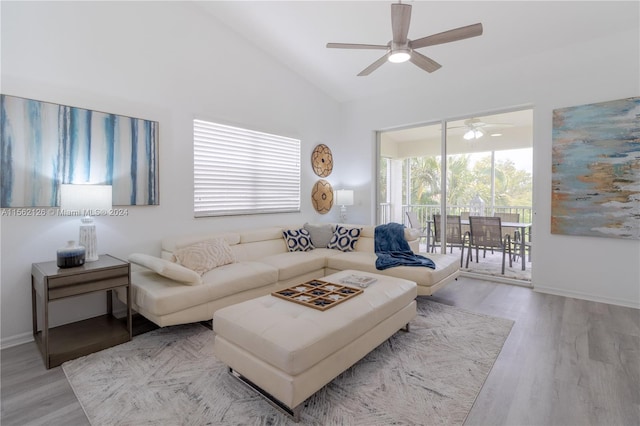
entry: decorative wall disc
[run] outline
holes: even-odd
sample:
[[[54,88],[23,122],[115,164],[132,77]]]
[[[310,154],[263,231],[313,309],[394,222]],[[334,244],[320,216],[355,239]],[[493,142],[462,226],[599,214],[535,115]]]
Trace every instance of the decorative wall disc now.
[[[321,214],[325,214],[329,212],[333,205],[333,190],[331,184],[327,181],[323,179],[319,179],[314,185],[312,191],[312,203],[316,211]]]
[[[333,165],[333,161],[332,154],[331,150],[327,146],[323,144],[318,144],[314,149],[312,155],[312,166],[315,174],[321,177],[326,177],[330,175],[332,171]]]

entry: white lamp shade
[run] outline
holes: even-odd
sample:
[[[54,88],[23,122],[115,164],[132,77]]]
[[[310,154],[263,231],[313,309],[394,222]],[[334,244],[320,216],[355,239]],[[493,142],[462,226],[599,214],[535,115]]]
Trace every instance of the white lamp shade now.
[[[112,208],[112,185],[76,184],[62,184],[60,194],[60,208],[66,210],[94,211],[101,210],[108,210]]]
[[[341,190],[337,190],[336,193],[336,204],[339,205],[344,206],[348,206],[353,205],[354,201],[354,190],[343,189]]]

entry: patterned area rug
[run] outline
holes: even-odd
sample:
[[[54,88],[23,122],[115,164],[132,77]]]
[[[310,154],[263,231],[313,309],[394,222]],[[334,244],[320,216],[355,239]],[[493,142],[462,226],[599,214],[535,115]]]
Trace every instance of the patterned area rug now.
[[[319,425],[379,425],[398,424],[461,425],[465,420],[513,325],[513,321],[469,312],[418,297],[418,314],[409,333],[400,331],[311,397],[302,411],[300,424]],[[198,324],[162,328],[136,337],[130,342],[81,358],[64,363],[62,367],[75,393],[92,425],[246,425],[294,425],[293,421],[272,406],[250,389],[228,374],[228,369],[212,355],[213,332]]]
[[[511,268],[507,257],[505,260],[505,271],[504,276],[501,271],[502,257],[502,253],[497,251],[493,253],[489,252],[483,258],[483,252],[479,251],[480,257],[477,263],[475,259],[475,249],[473,252],[474,260],[469,262],[469,267],[466,269],[466,260],[467,250],[465,247],[465,258],[461,270],[491,276],[514,279],[529,283],[531,282],[531,272],[532,264],[529,255],[526,256],[525,271],[521,270],[522,262],[520,257],[513,261]],[[460,249],[454,248],[452,254],[460,256]],[[428,257],[429,254],[424,255]]]
[[[475,259],[475,249],[473,252],[474,260],[469,262],[469,268],[466,268],[466,256],[467,250],[465,250],[465,261],[462,270],[492,276],[508,278],[519,280],[531,283],[531,269],[532,265],[528,255],[526,258],[525,271],[521,271],[522,263],[521,258],[514,260],[510,268],[508,257],[505,260],[505,271],[504,276],[501,271],[502,259],[502,252],[496,252],[493,253],[487,252],[485,257],[483,257],[483,252],[479,251],[480,257],[477,263]],[[461,254],[458,250],[457,255]],[[453,253],[456,254],[455,248]]]

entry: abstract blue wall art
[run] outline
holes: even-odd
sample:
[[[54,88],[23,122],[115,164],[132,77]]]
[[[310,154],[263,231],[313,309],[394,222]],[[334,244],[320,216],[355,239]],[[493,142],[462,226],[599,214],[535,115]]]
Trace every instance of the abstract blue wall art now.
[[[640,239],[640,98],[636,97],[554,110],[553,115],[551,232],[555,234],[594,236],[627,239]]]
[[[159,123],[152,121],[6,95],[0,96],[0,208],[59,206],[59,188],[61,183],[84,184],[112,184],[113,205],[159,205],[158,145]]]

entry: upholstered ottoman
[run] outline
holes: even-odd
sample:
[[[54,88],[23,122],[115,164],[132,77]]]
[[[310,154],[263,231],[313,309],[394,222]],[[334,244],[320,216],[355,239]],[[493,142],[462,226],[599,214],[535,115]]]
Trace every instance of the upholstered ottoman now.
[[[220,309],[213,316],[213,328],[215,332],[214,354],[229,367],[232,374],[249,384],[298,420],[302,403],[309,397],[399,330],[408,324],[416,315],[416,284],[410,281],[363,272],[346,270],[324,277],[323,281],[340,284],[340,280],[352,274],[377,278],[360,294],[329,309],[322,311],[268,295]]]

